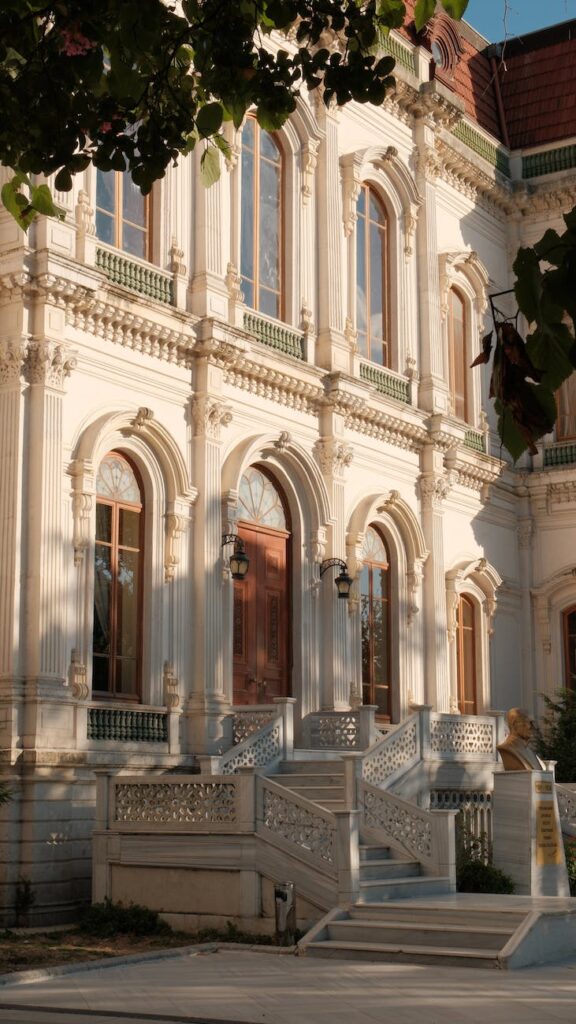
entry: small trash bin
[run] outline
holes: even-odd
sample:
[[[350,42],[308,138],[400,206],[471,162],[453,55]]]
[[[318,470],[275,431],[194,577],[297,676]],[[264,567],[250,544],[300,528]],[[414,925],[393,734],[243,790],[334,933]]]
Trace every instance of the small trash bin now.
[[[296,924],[295,887],[293,882],[276,883],[274,888],[275,910],[275,935],[277,943],[284,946],[293,945],[295,940]]]

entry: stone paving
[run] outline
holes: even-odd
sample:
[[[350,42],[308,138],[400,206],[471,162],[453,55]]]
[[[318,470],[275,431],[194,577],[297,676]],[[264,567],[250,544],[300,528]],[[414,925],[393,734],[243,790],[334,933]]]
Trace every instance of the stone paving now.
[[[27,1024],[110,1023],[117,1012],[135,1020],[188,1019],[265,1024],[493,1024],[550,1024],[576,1021],[576,958],[563,964],[509,972],[401,964],[345,962],[229,949],[210,952],[194,951],[184,956],[71,973],[37,982],[5,986],[0,989],[0,1021]],[[60,1008],[62,1013],[47,1014],[48,1008]],[[106,1021],[102,1013],[113,1014]]]

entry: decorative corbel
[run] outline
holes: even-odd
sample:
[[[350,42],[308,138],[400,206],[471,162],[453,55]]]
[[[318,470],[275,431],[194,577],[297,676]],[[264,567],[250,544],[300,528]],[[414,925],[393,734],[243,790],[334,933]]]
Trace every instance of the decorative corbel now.
[[[87,679],[87,668],[80,660],[76,648],[72,648],[71,653],[71,658],[69,670],[69,678],[73,696],[78,700],[87,700],[89,696],[89,689]]]
[[[187,510],[174,507],[176,503],[171,503],[165,515],[165,543],[164,576],[165,582],[170,582],[174,580],[177,566],[180,562],[180,540],[188,528],[190,520]]]
[[[347,238],[352,234],[357,218],[357,203],[362,185],[362,180],[360,176],[360,163],[357,154],[351,154],[341,160],[343,192],[343,215],[344,231]]]
[[[315,172],[317,164],[319,141],[314,139],[310,138],[302,150],[302,199],[303,205],[307,205],[313,193],[313,185]]]

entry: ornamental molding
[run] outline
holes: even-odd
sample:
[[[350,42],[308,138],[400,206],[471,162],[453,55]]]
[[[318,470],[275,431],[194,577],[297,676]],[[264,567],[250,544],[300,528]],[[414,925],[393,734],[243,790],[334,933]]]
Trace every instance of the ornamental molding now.
[[[170,259],[169,268],[174,275],[185,278],[187,273],[187,268],[183,261],[184,259],[184,251],[179,245],[177,239],[173,235],[171,242],[171,246],[169,252]]]
[[[80,701],[86,701],[90,695],[90,690],[87,677],[87,666],[83,664],[76,648],[72,648],[71,653],[71,659],[69,669],[69,683],[71,687],[73,697]]]
[[[572,505],[576,503],[576,480],[570,480],[554,483],[549,483],[546,488],[546,499],[547,511],[550,513],[558,506]]]
[[[547,212],[559,216],[576,204],[576,173],[574,173],[566,180],[537,184],[522,182],[515,182],[513,195],[514,209],[524,217],[538,217]]]
[[[487,308],[487,291],[490,281],[488,272],[476,252],[472,251],[450,252],[439,253],[440,300],[442,320],[445,320],[448,312],[449,293],[452,286],[458,284],[459,276],[464,276],[474,291],[474,306],[479,320],[481,321]]]
[[[303,205],[307,205],[312,197],[315,173],[318,159],[319,141],[318,139],[309,138],[302,149],[302,157],[301,161],[302,173],[302,186],[301,188]]]
[[[347,155],[341,158],[341,168],[343,188],[343,216],[345,235],[349,236],[352,232],[357,219],[356,205],[362,185],[376,171],[384,175],[387,186],[393,190],[402,209],[402,224],[404,232],[404,252],[407,259],[413,254],[412,242],[417,223],[418,213],[423,200],[415,185],[409,169],[400,158],[395,147],[374,146]]]
[[[89,194],[85,190],[81,189],[78,194],[77,204],[75,208],[75,220],[78,232],[88,236],[95,236],[94,208],[91,206]]]
[[[233,365],[229,365],[224,374],[224,382],[236,388],[269,400],[297,411],[315,415],[318,404],[324,392],[320,385],[291,375],[254,361],[240,357]]]
[[[431,473],[422,475],[418,481],[418,487],[420,498],[423,508],[428,509],[440,509],[451,489],[453,481],[451,475],[443,475]]]
[[[164,704],[169,711],[173,711],[177,709],[180,703],[179,691],[179,681],[174,669],[174,665],[168,661],[164,662],[162,679],[163,685],[163,696]]]
[[[66,308],[66,322],[71,326],[86,333],[140,353],[190,369],[192,360],[191,352],[196,340],[193,334],[176,330],[136,314],[129,309],[121,307],[99,300],[92,296],[90,301],[79,305],[69,304]]]
[[[77,364],[77,358],[66,347],[48,340],[32,339],[28,341],[23,368],[26,378],[31,385],[39,384],[54,388],[61,389],[65,381]]]
[[[180,502],[170,502],[164,517],[165,521],[165,543],[164,566],[164,576],[165,582],[172,582],[175,578],[177,568],[181,561],[181,539],[189,528],[191,516],[191,505]]]
[[[490,637],[493,633],[493,622],[496,610],[497,592],[503,582],[502,578],[494,567],[484,557],[467,562],[462,562],[446,573],[447,629],[448,638],[451,642],[455,640],[457,631],[457,617],[459,598],[464,593],[472,593],[481,604],[486,617],[487,632]]]
[[[313,450],[323,475],[328,477],[333,476],[338,478],[342,478],[344,474],[344,470],[349,467],[353,459],[353,449],[351,445],[337,441],[332,438],[321,438],[314,446]]]
[[[516,207],[511,186],[503,176],[494,169],[483,169],[472,160],[465,151],[467,147],[455,145],[445,139],[439,139],[436,144],[436,154],[438,161],[438,177],[471,200],[478,203],[492,212],[511,214]]]
[[[74,566],[78,568],[83,563],[86,551],[91,543],[92,533],[92,515],[94,504],[94,494],[87,491],[72,491],[73,536]]]
[[[0,338],[0,386],[12,385],[20,383],[27,351],[28,339],[24,338],[8,338]]]
[[[208,396],[194,396],[191,403],[194,436],[203,436],[216,440],[220,439],[222,428],[228,426],[233,418],[232,408],[223,402]]]

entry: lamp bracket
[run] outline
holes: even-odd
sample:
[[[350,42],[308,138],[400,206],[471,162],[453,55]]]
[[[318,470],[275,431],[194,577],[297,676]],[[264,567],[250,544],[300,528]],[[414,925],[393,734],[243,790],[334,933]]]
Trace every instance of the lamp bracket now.
[[[347,567],[346,563],[343,559],[337,558],[330,558],[323,561],[320,566],[320,579],[328,569],[336,566],[342,570],[342,571],[347,572]]]

